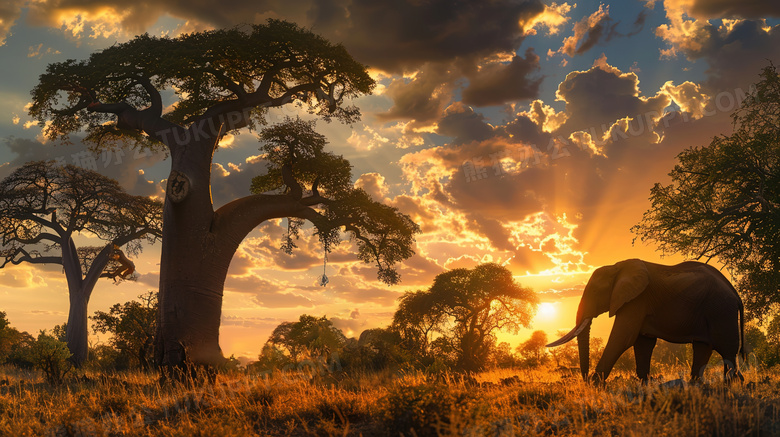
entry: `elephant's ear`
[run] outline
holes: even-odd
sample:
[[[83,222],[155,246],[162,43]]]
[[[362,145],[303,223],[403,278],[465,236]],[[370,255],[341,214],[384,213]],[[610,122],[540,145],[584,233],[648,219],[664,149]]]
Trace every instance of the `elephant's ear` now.
[[[650,281],[649,273],[643,261],[636,259],[631,259],[623,262],[620,270],[617,275],[611,297],[609,315],[611,318],[626,303],[639,296],[646,288]]]

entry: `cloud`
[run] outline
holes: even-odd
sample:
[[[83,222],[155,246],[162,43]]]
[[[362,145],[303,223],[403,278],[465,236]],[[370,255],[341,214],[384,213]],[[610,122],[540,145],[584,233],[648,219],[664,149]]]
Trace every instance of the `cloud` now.
[[[446,136],[454,138],[451,143],[456,145],[474,141],[482,141],[494,135],[493,127],[485,121],[485,117],[481,114],[477,113],[470,107],[460,102],[454,102],[445,109],[443,116],[437,123],[437,133]]]
[[[764,10],[766,15],[777,15],[777,2],[761,2],[744,2],[722,1],[710,2],[709,7],[705,7],[705,3],[686,0],[665,0],[664,5],[668,22],[659,26],[656,30],[656,35],[664,40],[668,46],[660,51],[662,59],[683,55],[690,61],[704,59],[709,66],[706,79],[700,84],[705,92],[712,96],[722,91],[733,91],[738,88],[746,88],[757,80],[757,73],[768,64],[768,60],[777,60],[780,56],[780,26],[769,26],[763,18],[755,20],[731,19],[724,19],[720,25],[713,24],[707,18],[720,17],[733,14],[745,16],[753,16],[748,11]]]
[[[557,131],[566,137],[577,131],[590,132],[592,137],[601,139],[615,122],[626,117],[632,117],[641,122],[646,114],[650,114],[651,119],[658,119],[670,102],[668,95],[660,92],[653,96],[647,97],[641,95],[638,76],[632,72],[625,73],[607,63],[606,57],[602,55],[589,70],[570,72],[559,86],[555,96],[565,103],[567,118]]]
[[[161,153],[156,153],[128,148],[113,149],[95,153],[77,139],[73,137],[73,144],[56,146],[29,139],[12,137],[5,139],[5,144],[10,150],[13,156],[8,165],[0,168],[0,179],[7,177],[14,170],[31,161],[48,160],[54,160],[58,164],[71,164],[81,167],[94,170],[117,181],[130,194],[148,196],[161,194],[157,185],[146,179],[143,172],[138,170],[150,167],[162,161],[166,157]]]
[[[561,47],[556,51],[548,50],[548,57],[557,54],[565,54],[571,57],[582,54],[588,51],[596,45],[605,43],[617,37],[630,37],[641,32],[648,16],[647,9],[640,11],[632,25],[632,30],[627,33],[622,33],[616,30],[621,21],[615,21],[611,18],[608,5],[600,4],[599,9],[588,16],[584,17],[578,22],[573,27],[574,34],[564,39]],[[562,64],[565,65],[566,61]]]
[[[10,264],[1,270],[0,271],[0,281],[4,286],[23,289],[25,288],[42,287],[47,285],[43,278],[29,266],[14,266]]]
[[[17,20],[21,16],[22,8],[28,2],[25,0],[5,0],[0,5],[0,46],[4,45],[8,36],[10,35],[11,29]]]
[[[404,120],[414,120],[412,125],[416,127],[429,126],[439,118],[445,108],[452,99],[457,74],[447,65],[438,63],[424,65],[411,79],[401,77],[394,79],[386,88],[384,95],[393,99],[393,105],[387,112],[375,114],[380,121]]]
[[[553,1],[550,5],[545,5],[544,9],[542,13],[533,17],[527,22],[522,25],[525,30],[527,35],[536,34],[536,29],[542,27],[547,29],[547,35],[555,35],[559,33],[562,28],[570,19],[567,15],[576,5],[572,6],[565,2],[560,5]]]
[[[366,173],[359,176],[354,185],[357,188],[363,189],[376,201],[384,203],[385,197],[389,192],[388,188],[385,184],[385,179],[381,174],[374,172]]]
[[[462,101],[467,104],[478,106],[484,106],[497,105],[512,101],[530,99],[538,96],[542,78],[529,79],[528,77],[539,70],[539,57],[535,54],[533,48],[526,49],[525,58],[514,55],[509,63],[491,63],[483,66],[476,72],[468,76],[469,84],[462,92]]]
[[[738,0],[689,0],[691,15],[695,17],[708,18],[748,18],[752,19],[763,18],[770,16],[776,17],[780,17],[780,3],[774,0],[754,0],[750,1]]]
[[[342,21],[331,21],[333,38],[342,41],[350,52],[358,59],[371,66],[395,73],[416,69],[429,62],[446,62],[459,58],[480,58],[494,53],[514,51],[522,42],[524,30],[519,23],[525,23],[544,12],[546,6],[540,1],[517,2],[505,0],[487,2],[479,0],[467,0],[455,6],[448,0],[435,0],[423,2],[411,0],[355,0],[346,8],[349,18],[346,27]]]
[[[604,7],[602,3],[597,10],[589,16],[585,17],[574,25],[574,34],[564,39],[563,44],[557,52],[565,54],[571,57],[584,53],[597,44],[600,40],[609,38],[610,33],[614,32],[617,23],[614,23],[609,14],[609,6]]]

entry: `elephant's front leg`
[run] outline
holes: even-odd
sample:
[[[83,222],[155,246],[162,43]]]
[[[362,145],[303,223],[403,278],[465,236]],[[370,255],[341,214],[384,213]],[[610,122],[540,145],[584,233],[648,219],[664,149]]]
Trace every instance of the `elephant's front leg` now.
[[[596,381],[605,381],[618,359],[627,349],[635,344],[639,335],[643,317],[637,317],[633,314],[629,313],[621,313],[616,315],[613,327],[603,353],[597,365],[594,373],[591,378]]]
[[[648,377],[650,368],[652,353],[658,339],[654,337],[648,337],[640,334],[634,344],[634,350],[636,366],[636,372],[639,379],[645,384],[648,382]]]

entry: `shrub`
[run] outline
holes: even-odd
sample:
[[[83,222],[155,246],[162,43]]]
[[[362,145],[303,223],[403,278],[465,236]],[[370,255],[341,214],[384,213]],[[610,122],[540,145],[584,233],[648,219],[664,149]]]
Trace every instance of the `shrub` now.
[[[391,435],[399,435],[436,436],[453,431],[452,426],[464,426],[472,425],[480,414],[480,410],[476,396],[473,392],[460,391],[442,384],[436,383],[431,385],[396,386],[379,402],[383,407],[383,419],[388,430]]]
[[[29,350],[29,354],[30,360],[35,367],[43,371],[46,381],[53,385],[57,385],[61,383],[63,379],[73,368],[69,360],[71,356],[66,344],[43,331],[41,331],[37,339],[31,346]]]

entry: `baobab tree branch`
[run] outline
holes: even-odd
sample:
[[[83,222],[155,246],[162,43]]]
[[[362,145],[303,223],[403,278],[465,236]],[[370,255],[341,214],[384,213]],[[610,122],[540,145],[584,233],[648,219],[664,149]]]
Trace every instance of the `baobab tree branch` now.
[[[62,264],[62,257],[50,256],[42,256],[36,253],[31,254],[21,247],[19,247],[8,253],[3,256],[4,260],[0,268],[4,267],[8,264],[18,265],[24,262],[27,262],[33,264]],[[20,253],[22,256],[17,258]]]

